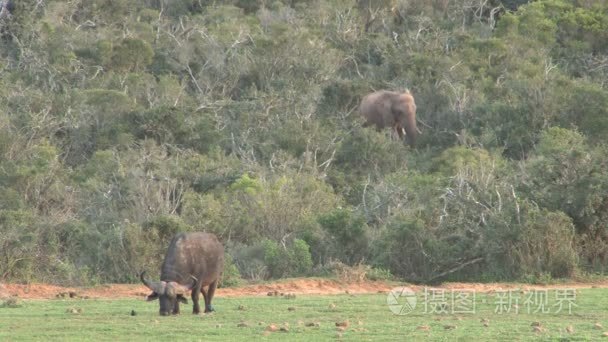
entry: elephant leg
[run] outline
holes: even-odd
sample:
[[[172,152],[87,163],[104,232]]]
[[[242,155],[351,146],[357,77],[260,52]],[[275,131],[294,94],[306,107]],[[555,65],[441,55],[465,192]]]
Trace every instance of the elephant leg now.
[[[217,286],[218,281],[216,280],[209,285],[207,296],[206,299],[206,305],[205,312],[210,312],[215,311],[212,305],[211,304],[212,299],[214,295],[215,290]]]

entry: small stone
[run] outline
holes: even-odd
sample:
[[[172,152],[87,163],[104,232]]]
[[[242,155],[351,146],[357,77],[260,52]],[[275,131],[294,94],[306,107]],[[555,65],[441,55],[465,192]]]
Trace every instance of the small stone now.
[[[574,331],[574,329],[572,325],[570,325],[566,327],[566,332],[571,333],[575,332]]]
[[[265,330],[270,332],[274,332],[278,330],[278,327],[276,325],[272,324],[271,324],[267,326]]]
[[[294,307],[288,307],[288,311],[294,311],[297,309]]]
[[[344,320],[346,321],[337,322],[334,324],[338,327],[347,327],[349,326],[349,322],[348,320]]]
[[[431,329],[431,327],[427,325],[422,325],[424,326],[419,326],[418,325],[417,330],[426,331],[430,331]]]
[[[600,330],[604,327],[599,323],[595,323],[594,325],[594,329]]]

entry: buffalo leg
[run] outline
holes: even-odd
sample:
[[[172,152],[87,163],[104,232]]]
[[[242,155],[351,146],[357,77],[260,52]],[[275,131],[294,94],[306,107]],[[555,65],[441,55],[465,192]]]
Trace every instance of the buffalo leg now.
[[[207,312],[208,302],[208,294],[203,285],[201,288],[201,292],[203,296],[205,305],[205,312]]]
[[[176,300],[175,305],[173,310],[173,314],[175,315],[179,315],[180,314],[180,310],[179,305],[180,305],[179,300]]]
[[[210,312],[215,311],[212,305],[211,304],[212,299],[214,295],[215,290],[217,286],[217,280],[214,280],[209,286],[206,298],[206,305],[205,312]]]
[[[199,297],[202,286],[201,284],[197,284],[192,290],[191,294],[191,298],[193,302],[193,314],[199,314],[200,312]]]

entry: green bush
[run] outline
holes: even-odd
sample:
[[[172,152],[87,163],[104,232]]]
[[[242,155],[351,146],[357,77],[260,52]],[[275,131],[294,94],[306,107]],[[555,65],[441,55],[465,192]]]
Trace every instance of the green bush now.
[[[560,211],[568,215],[575,224],[577,235],[579,254],[583,265],[592,269],[604,270],[606,258],[605,251],[608,246],[608,235],[606,229],[608,222],[608,213],[606,209],[608,187],[607,166],[604,161],[606,146],[591,148],[581,133],[561,128],[553,127],[544,132],[538,145],[537,154],[532,157],[524,164],[526,177],[521,189],[539,205],[552,211]]]
[[[149,43],[143,40],[134,38],[124,38],[121,43],[115,46],[110,67],[115,68],[119,71],[138,71],[144,69],[151,64],[154,56],[154,51]]]
[[[262,242],[246,245],[236,242],[230,242],[226,247],[227,253],[231,255],[238,270],[244,279],[259,281],[267,279],[269,276],[268,268],[265,263],[265,250],[266,248],[265,241]]]
[[[339,208],[318,218],[318,222],[327,234],[328,243],[331,247],[333,258],[340,260],[349,265],[353,265],[362,261],[367,257],[369,240],[368,233],[368,229],[364,217],[360,214],[351,210]]]
[[[142,225],[142,229],[144,233],[148,233],[158,237],[160,241],[159,242],[168,244],[170,241],[177,233],[193,231],[194,229],[190,226],[186,224],[177,216],[160,215],[146,222]]]
[[[312,270],[312,259],[308,245],[304,240],[294,239],[289,248],[274,241],[268,240],[264,241],[264,259],[265,263],[268,268],[271,277],[276,278],[299,276],[307,275]]]
[[[234,263],[231,255],[225,252],[224,268],[221,281],[219,287],[234,287],[238,286],[242,284],[242,280],[241,275],[237,267]]]
[[[366,277],[368,280],[375,281],[387,281],[394,280],[395,278],[391,272],[387,269],[379,267],[380,268],[372,268],[366,273]]]

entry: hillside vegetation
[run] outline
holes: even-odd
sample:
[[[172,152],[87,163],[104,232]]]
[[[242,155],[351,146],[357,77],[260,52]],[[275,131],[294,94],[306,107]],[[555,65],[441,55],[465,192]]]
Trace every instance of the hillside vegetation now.
[[[230,256],[226,271],[229,281],[323,274],[355,264],[373,278],[396,276],[410,281],[467,280],[538,280],[608,272],[608,9],[606,1],[564,0],[511,1],[447,0],[309,0],[253,1],[237,0],[42,0],[15,2],[11,13],[0,19],[0,280],[79,284],[135,281],[138,271],[145,269],[156,274],[169,240],[178,231],[207,230],[220,236]],[[420,134],[415,150],[385,132],[362,127],[357,107],[362,96],[376,89],[407,89],[416,97]]]

